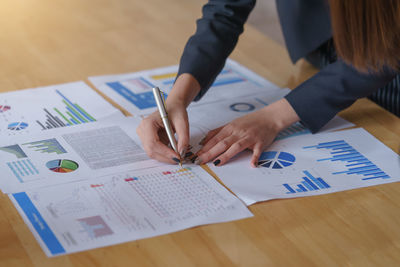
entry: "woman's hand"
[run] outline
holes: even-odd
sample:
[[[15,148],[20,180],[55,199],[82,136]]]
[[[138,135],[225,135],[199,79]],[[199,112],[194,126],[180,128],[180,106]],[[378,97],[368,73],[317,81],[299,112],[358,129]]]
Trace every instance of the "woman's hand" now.
[[[210,131],[201,143],[204,146],[198,151],[197,156],[196,163],[201,164],[213,160],[214,165],[219,166],[223,165],[238,153],[246,149],[251,149],[253,153],[251,160],[252,167],[256,167],[259,158],[265,147],[271,144],[279,132],[299,120],[299,118],[291,106],[286,99],[282,99],[262,109],[237,119],[219,128]]]
[[[189,130],[188,117],[186,108],[198,93],[200,90],[200,86],[195,78],[189,74],[182,74],[177,79],[171,92],[167,98],[166,105],[169,119],[173,129],[178,136],[178,140],[177,144],[178,154],[168,146],[169,142],[165,129],[158,111],[154,112],[143,120],[137,129],[137,133],[141,139],[144,149],[150,158],[167,163],[179,163],[181,158],[183,159],[189,145]]]

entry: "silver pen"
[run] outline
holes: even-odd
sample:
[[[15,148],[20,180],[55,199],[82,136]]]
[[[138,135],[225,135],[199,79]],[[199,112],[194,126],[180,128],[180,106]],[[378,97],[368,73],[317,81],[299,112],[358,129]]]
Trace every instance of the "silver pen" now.
[[[153,90],[154,97],[161,117],[164,126],[171,146],[175,152],[179,155],[179,153],[177,147],[177,143],[168,118],[168,114],[165,107],[164,98],[161,93],[162,93],[158,87],[155,87],[151,90]],[[179,165],[182,167],[182,163],[180,161]]]

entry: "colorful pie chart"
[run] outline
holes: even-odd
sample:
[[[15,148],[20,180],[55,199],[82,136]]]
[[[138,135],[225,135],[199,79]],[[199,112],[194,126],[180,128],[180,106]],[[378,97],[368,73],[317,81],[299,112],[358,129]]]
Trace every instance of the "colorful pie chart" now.
[[[59,159],[55,160],[52,160],[46,163],[46,167],[51,171],[59,173],[67,173],[72,172],[78,169],[79,167],[78,163],[75,162],[71,160],[63,159]]]
[[[11,109],[11,107],[6,105],[0,105],[0,113],[6,112],[7,111]]]

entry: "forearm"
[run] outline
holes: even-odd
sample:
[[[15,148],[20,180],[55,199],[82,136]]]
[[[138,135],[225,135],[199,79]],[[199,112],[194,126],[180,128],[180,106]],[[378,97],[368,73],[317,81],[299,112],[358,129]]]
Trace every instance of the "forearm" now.
[[[197,21],[197,27],[196,32],[188,41],[181,57],[178,75],[185,73],[189,73],[198,81],[201,89],[195,99],[195,101],[200,99],[212,84],[216,77],[222,69],[227,58],[234,48],[238,40],[239,35],[243,32],[243,26],[250,12],[254,6],[256,0],[226,0],[222,1],[210,0],[203,8],[203,17]]]
[[[176,104],[178,103],[183,105],[186,107],[191,103],[200,90],[200,86],[198,82],[191,74],[186,73],[179,75],[174,84],[173,88],[166,101],[168,107],[168,104]]]
[[[318,131],[340,111],[350,106],[358,99],[369,95],[392,80],[396,76],[394,72],[387,70],[378,74],[365,74],[360,72],[340,60],[327,66],[314,76],[296,88],[285,97],[290,104],[299,116],[303,124],[314,133]]]
[[[297,114],[293,108],[287,100],[284,98],[275,102],[260,110],[263,114],[261,117],[266,125],[269,125],[273,132],[278,133],[300,120],[299,116]]]

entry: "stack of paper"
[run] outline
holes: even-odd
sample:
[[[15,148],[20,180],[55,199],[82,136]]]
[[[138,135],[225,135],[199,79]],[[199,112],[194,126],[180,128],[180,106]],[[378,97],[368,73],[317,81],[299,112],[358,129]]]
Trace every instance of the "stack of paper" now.
[[[141,116],[155,111],[155,104],[151,88],[157,85],[168,94],[174,82],[177,66],[128,74],[91,77],[91,81],[98,89],[134,115],[139,116],[127,118],[82,82],[72,83],[0,94],[0,190],[7,193],[47,255],[53,256],[160,235],[204,224],[217,223],[251,217],[251,212],[244,206],[260,201],[278,198],[289,198],[322,194],[398,181],[400,177],[400,157],[362,129],[333,132],[354,125],[336,116],[319,134],[313,135],[298,122],[279,134],[275,143],[261,154],[258,168],[250,168],[250,151],[244,151],[222,167],[210,166],[223,182],[241,201],[227,190],[199,166],[185,164],[183,168],[165,164],[149,159],[141,146],[136,130],[141,121]],[[198,142],[210,131],[246,114],[262,108],[285,96],[290,90],[281,89],[230,59],[206,96],[188,108],[192,145],[195,150],[199,148]]]

